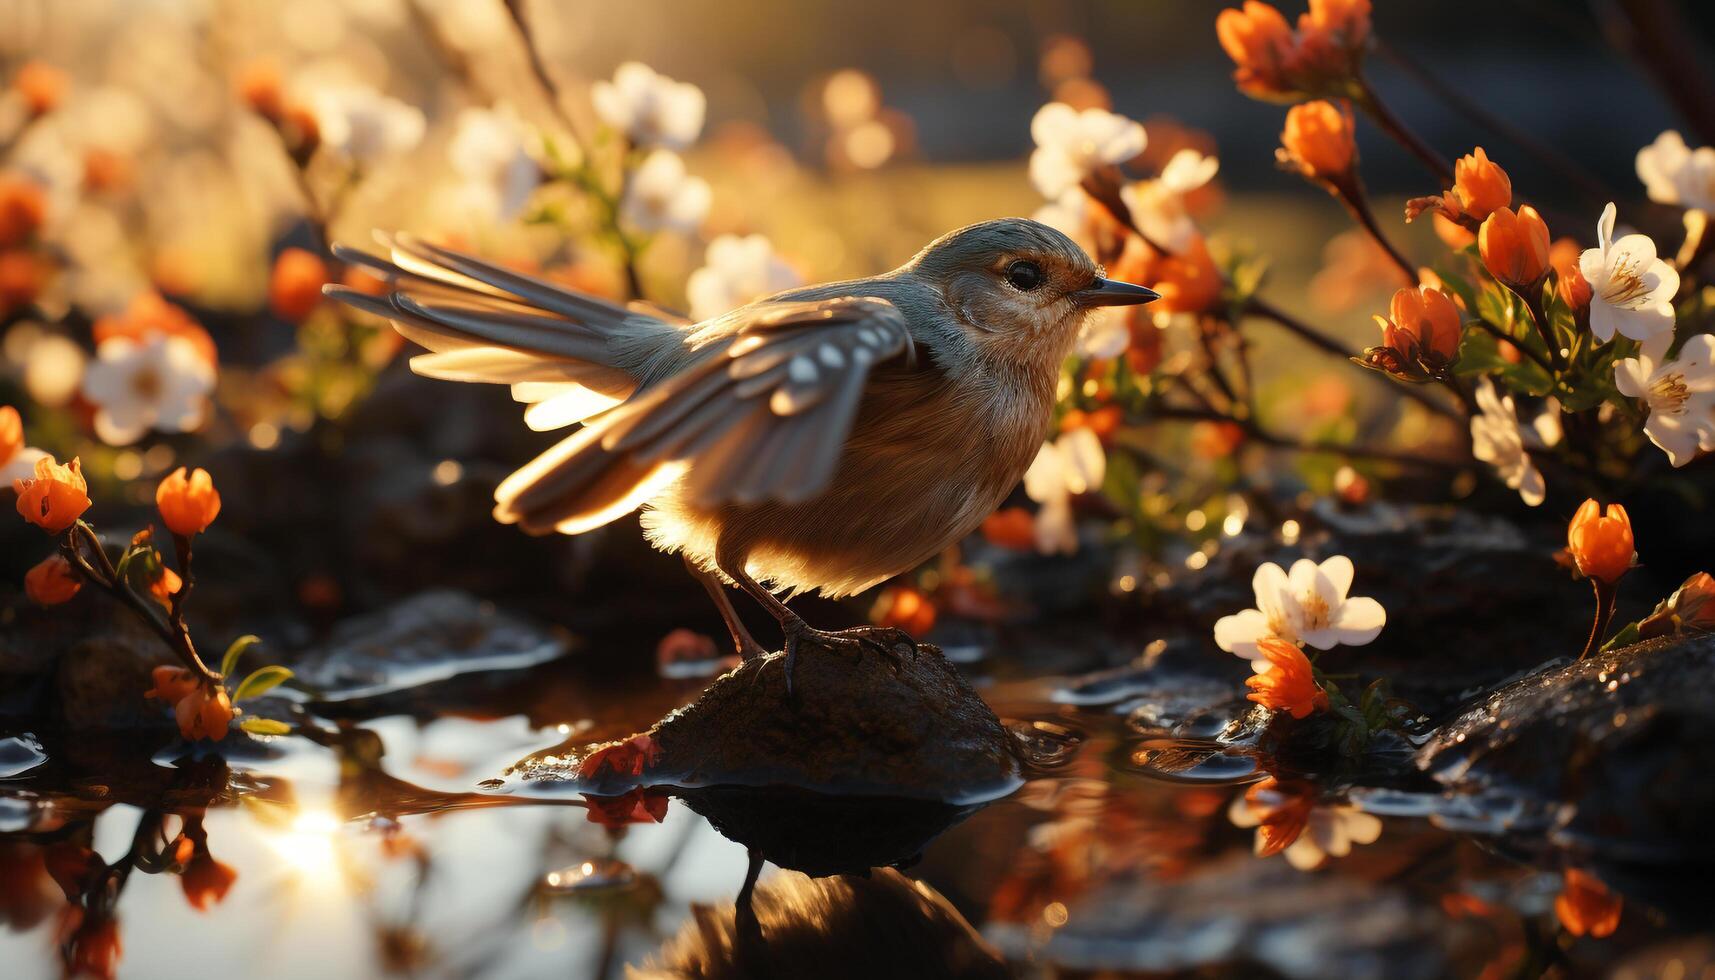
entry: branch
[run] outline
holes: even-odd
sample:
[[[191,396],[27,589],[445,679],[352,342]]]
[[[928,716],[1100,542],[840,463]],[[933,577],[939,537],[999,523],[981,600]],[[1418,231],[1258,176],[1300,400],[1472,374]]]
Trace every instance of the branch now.
[[[1170,406],[1156,406],[1149,410],[1150,417],[1160,420],[1221,422],[1238,426],[1250,440],[1269,446],[1304,453],[1323,453],[1434,469],[1457,470],[1463,465],[1458,461],[1425,457],[1406,452],[1375,447],[1355,446],[1335,443],[1302,441],[1267,430],[1254,420],[1238,418],[1219,412]]]

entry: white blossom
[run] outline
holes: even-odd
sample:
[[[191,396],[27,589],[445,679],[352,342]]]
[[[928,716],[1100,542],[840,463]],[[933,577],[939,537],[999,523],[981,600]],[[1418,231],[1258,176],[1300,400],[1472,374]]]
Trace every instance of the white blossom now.
[[[1662,332],[1645,341],[1637,357],[1621,360],[1615,363],[1615,385],[1624,396],[1644,399],[1650,412],[1643,430],[1653,443],[1668,455],[1671,465],[1678,468],[1695,458],[1700,451],[1715,451],[1715,336],[1700,334],[1685,341],[1676,359],[1665,359],[1673,338],[1671,332]]]
[[[1219,170],[1219,159],[1188,148],[1178,151],[1156,179],[1137,182],[1122,189],[1121,196],[1134,222],[1149,240],[1175,254],[1183,254],[1199,233],[1185,206],[1184,196],[1207,184]]]
[[[711,191],[706,181],[688,174],[683,160],[670,150],[659,149],[650,153],[631,176],[620,206],[620,218],[631,228],[644,232],[671,230],[694,232],[706,215],[710,205]]]
[[[323,144],[335,149],[356,163],[365,165],[409,151],[417,146],[424,134],[425,120],[421,110],[370,88],[352,86],[323,88],[314,94],[311,103]]]
[[[1045,198],[1058,198],[1100,166],[1122,163],[1138,155],[1146,147],[1147,139],[1143,126],[1133,120],[1098,108],[1089,108],[1080,112],[1063,103],[1054,102],[1043,106],[1032,119],[1031,132],[1036,147],[1030,159],[1029,170],[1032,182]]]
[[[473,204],[480,204],[498,220],[509,221],[520,214],[543,178],[542,168],[529,149],[529,136],[521,121],[509,113],[473,107],[461,110],[457,119],[455,134],[448,146],[449,161],[454,171],[465,183],[467,193]]]
[[[1220,649],[1252,661],[1255,672],[1266,673],[1270,664],[1258,648],[1258,641],[1271,636],[1296,644],[1306,644],[1323,651],[1338,645],[1364,645],[1375,639],[1385,624],[1387,614],[1379,602],[1369,597],[1348,597],[1355,571],[1350,558],[1335,554],[1319,564],[1306,558],[1296,561],[1289,572],[1271,561],[1260,565],[1252,578],[1256,607],[1219,619],[1214,628],[1214,637]]]
[[[1062,433],[1056,441],[1044,444],[1022,479],[1027,495],[1040,505],[1034,524],[1037,549],[1046,554],[1076,552],[1078,543],[1071,505],[1072,496],[1099,489],[1105,477],[1106,456],[1098,438],[1086,427]]]
[[[1475,394],[1479,410],[1470,420],[1474,457],[1493,466],[1508,487],[1517,490],[1527,506],[1539,506],[1545,498],[1545,480],[1530,457],[1530,450],[1550,447],[1560,440],[1558,412],[1552,409],[1539,416],[1528,433],[1520,427],[1512,396],[1501,396],[1490,379],[1484,376],[1478,383]]]
[[[125,445],[135,442],[151,429],[167,432],[183,432],[197,429],[204,420],[209,395],[215,384],[215,370],[188,340],[181,337],[156,335],[140,342],[121,337],[103,341],[83,377],[83,393],[96,407],[95,433],[111,445]]]
[[[686,285],[691,317],[698,320],[713,318],[752,301],[801,284],[802,280],[795,270],[778,255],[767,238],[759,234],[740,236],[727,234],[718,237],[707,245],[704,265],[692,273]]]
[[[1380,819],[1350,804],[1312,805],[1304,819],[1304,826],[1296,838],[1282,853],[1293,867],[1302,871],[1314,870],[1331,857],[1343,857],[1349,854],[1354,844],[1370,844],[1378,839],[1383,828]],[[1279,793],[1265,790],[1255,804],[1244,793],[1235,798],[1228,811],[1229,820],[1238,828],[1260,827],[1267,813],[1276,806],[1300,806]],[[1259,828],[1254,845],[1259,853],[1265,848],[1266,836]]]
[[[1678,132],[1669,130],[1660,134],[1652,144],[1639,150],[1636,156],[1636,172],[1645,186],[1650,199],[1659,203],[1715,213],[1715,148],[1705,147],[1691,150]]]
[[[611,82],[596,82],[592,90],[592,101],[597,114],[603,121],[621,131],[636,145],[682,149],[694,142],[703,127],[706,108],[705,95],[696,85],[673,80],[638,62],[627,62],[618,67]]]
[[[1580,258],[1580,271],[1591,287],[1590,322],[1591,332],[1601,341],[1610,341],[1616,333],[1640,341],[1662,332],[1672,333],[1675,319],[1673,300],[1681,282],[1677,270],[1657,257],[1656,246],[1648,236],[1633,233],[1613,239],[1617,208],[1611,201],[1604,209],[1598,223],[1598,247],[1584,251]]]

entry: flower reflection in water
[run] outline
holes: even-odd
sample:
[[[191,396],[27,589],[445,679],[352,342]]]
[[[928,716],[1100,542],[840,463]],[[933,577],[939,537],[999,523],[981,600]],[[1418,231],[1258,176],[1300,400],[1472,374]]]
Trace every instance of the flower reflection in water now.
[[[1234,799],[1227,814],[1235,827],[1256,828],[1255,853],[1261,858],[1283,853],[1292,867],[1308,871],[1322,866],[1329,857],[1345,857],[1354,844],[1373,844],[1382,832],[1381,820],[1351,804],[1320,803],[1316,787],[1305,781],[1268,779],[1256,784]]]

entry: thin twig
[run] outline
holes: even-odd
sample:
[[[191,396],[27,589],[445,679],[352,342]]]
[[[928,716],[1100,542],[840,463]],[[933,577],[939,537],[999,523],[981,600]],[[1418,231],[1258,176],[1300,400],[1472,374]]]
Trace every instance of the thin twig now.
[[[1332,182],[1331,189],[1353,218],[1385,253],[1401,273],[1408,287],[1418,285],[1419,277],[1416,267],[1394,246],[1381,229],[1354,173],[1349,181]]]
[[[1358,88],[1354,101],[1375,124],[1415,157],[1446,186],[1452,186],[1454,179],[1453,169],[1447,161],[1405,125],[1380,98],[1367,79],[1360,77],[1356,81]]]
[[[1396,450],[1325,442],[1309,442],[1297,440],[1265,429],[1253,419],[1240,418],[1215,411],[1168,406],[1154,406],[1148,410],[1153,420],[1208,421],[1236,425],[1251,440],[1271,447],[1306,453],[1321,453],[1438,469],[1457,469],[1462,465],[1456,461],[1431,458]]]

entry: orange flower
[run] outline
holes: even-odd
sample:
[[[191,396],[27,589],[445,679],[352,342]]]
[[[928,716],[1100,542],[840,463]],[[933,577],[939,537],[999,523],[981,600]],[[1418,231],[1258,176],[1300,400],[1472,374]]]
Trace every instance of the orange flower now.
[[[1292,88],[1286,73],[1294,56],[1294,39],[1290,25],[1275,8],[1258,0],[1245,0],[1242,9],[1225,9],[1217,16],[1216,30],[1219,43],[1235,64],[1234,80],[1241,90],[1256,97],[1277,98],[1291,94]]]
[[[1540,283],[1549,270],[1549,232],[1545,223],[1533,207],[1525,205],[1516,214],[1508,207],[1497,208],[1483,221],[1478,236],[1480,254],[1489,273],[1504,284],[1517,288],[1528,288]]]
[[[183,737],[189,740],[207,739],[217,741],[224,739],[235,713],[226,691],[223,686],[198,684],[189,695],[180,698],[175,707],[175,719]]]
[[[141,342],[157,334],[182,337],[190,341],[207,363],[214,366],[219,358],[212,337],[182,308],[169,302],[156,292],[146,291],[135,295],[122,314],[110,314],[99,317],[92,326],[92,338],[97,346],[109,339],[121,337]]]
[[[160,573],[149,585],[149,591],[156,600],[164,605],[170,605],[173,595],[177,593],[182,586],[182,579],[175,571],[157,560],[157,564]]]
[[[322,298],[321,287],[331,279],[327,264],[317,255],[307,250],[293,247],[283,250],[276,259],[272,272],[269,289],[270,305],[275,315],[294,323],[303,320],[320,304]]]
[[[1570,522],[1568,532],[1569,551],[1582,575],[1611,585],[1618,581],[1632,565],[1635,558],[1634,537],[1628,514],[1620,504],[1610,504],[1604,517],[1596,500],[1587,499]]]
[[[1189,433],[1189,447],[1195,456],[1205,459],[1220,459],[1230,455],[1242,444],[1244,437],[1243,427],[1231,422],[1199,421],[1192,426]]]
[[[1119,406],[1110,404],[1086,413],[1078,409],[1069,410],[1062,418],[1060,424],[1061,432],[1081,428],[1089,428],[1104,445],[1109,445],[1123,421],[1123,411]]]
[[[40,293],[48,274],[49,268],[46,261],[29,251],[17,250],[0,251],[0,315],[31,304]]]
[[[1246,678],[1246,686],[1252,689],[1246,698],[1273,710],[1285,710],[1298,720],[1328,706],[1327,696],[1315,681],[1309,660],[1296,646],[1274,637],[1267,637],[1258,641],[1259,649],[1268,663],[1268,671]]]
[[[1574,936],[1588,935],[1594,938],[1602,938],[1610,935],[1618,928],[1624,900],[1611,892],[1603,882],[1588,873],[1575,868],[1566,870],[1562,892],[1555,900],[1556,915],[1563,927]]]
[[[1329,101],[1315,101],[1293,106],[1288,112],[1281,137],[1282,148],[1278,153],[1282,163],[1296,169],[1311,179],[1336,180],[1347,176],[1356,158],[1356,148],[1352,117],[1349,107],[1337,107]]]
[[[886,588],[878,598],[870,613],[871,621],[880,626],[899,629],[913,636],[920,636],[927,633],[934,626],[937,616],[936,607],[923,593],[912,587],[903,585]]]
[[[1357,69],[1370,28],[1370,0],[1312,0],[1307,13],[1300,16],[1297,25],[1297,46],[1292,63],[1293,72],[1300,80],[1301,87],[1315,88],[1325,86],[1331,81],[1352,75]]]
[[[13,406],[0,406],[0,465],[7,463],[24,445],[24,436],[20,413]]]
[[[1650,616],[1639,623],[1639,636],[1645,639],[1686,631],[1708,632],[1715,631],[1715,577],[1700,571],[1691,576],[1669,597],[1657,606]]]
[[[238,97],[254,111],[270,121],[279,122],[285,111],[283,75],[277,62],[266,58],[259,58],[248,62],[239,69],[234,84]]]
[[[1362,363],[1407,380],[1424,380],[1443,376],[1457,357],[1462,329],[1462,322],[1457,306],[1442,290],[1426,285],[1415,288],[1404,288],[1397,291],[1392,299],[1389,318],[1375,317],[1383,332],[1383,346],[1366,349]]]
[[[14,76],[13,87],[19,94],[31,115],[36,116],[42,115],[55,109],[63,100],[68,83],[68,77],[63,70],[39,61],[31,61],[22,66]]]
[[[25,519],[51,533],[57,534],[66,530],[87,510],[91,502],[87,494],[87,484],[81,472],[80,460],[76,457],[68,464],[59,466],[52,456],[44,456],[36,462],[33,478],[19,478],[13,484],[18,495],[17,510]]]
[[[1022,507],[1010,507],[998,510],[983,521],[980,529],[985,540],[999,547],[1026,552],[1034,550],[1035,546],[1034,520],[1030,512]]]
[[[1343,45],[1350,48],[1360,47],[1367,39],[1370,31],[1371,0],[1309,0],[1309,9],[1307,14],[1301,16],[1299,24],[1301,32],[1307,27],[1337,36]]]
[[[237,871],[204,851],[195,855],[187,864],[181,876],[181,884],[188,903],[195,909],[200,912],[222,901],[238,876]]]
[[[1201,236],[1195,236],[1182,254],[1164,256],[1156,265],[1157,280],[1154,285],[1161,296],[1154,308],[1163,312],[1200,313],[1213,308],[1221,298],[1222,280]]]
[[[1479,221],[1485,219],[1497,209],[1510,207],[1512,199],[1512,188],[1509,176],[1501,167],[1489,160],[1483,147],[1476,147],[1472,153],[1458,159],[1455,164],[1455,184],[1451,193],[1466,216]]]
[[[153,688],[145,694],[146,698],[159,700],[175,705],[195,691],[199,684],[197,677],[189,670],[182,667],[167,665],[160,665],[152,669]]]
[[[70,600],[80,591],[83,583],[64,556],[54,555],[42,561],[27,572],[24,581],[26,596],[38,605],[47,606],[61,604]]]
[[[220,513],[221,499],[207,471],[199,467],[187,475],[186,467],[180,467],[161,481],[157,489],[156,502],[164,523],[173,534],[188,537],[203,532]]]
[[[123,950],[118,922],[107,912],[87,912],[80,906],[67,906],[62,914],[61,929],[65,976],[114,980]]]
[[[1576,313],[1587,313],[1592,295],[1592,288],[1581,272],[1580,261],[1582,250],[1573,238],[1563,237],[1556,240],[1550,248],[1550,264],[1556,275],[1556,294]]]
[[[1243,805],[1258,819],[1255,852],[1258,857],[1269,857],[1282,852],[1299,838],[1306,829],[1315,800],[1314,789],[1307,783],[1295,780],[1283,783],[1271,776],[1249,787],[1243,796]]]
[[[43,225],[46,215],[46,197],[41,187],[32,181],[17,177],[0,175],[0,248],[7,248],[23,244]]]

